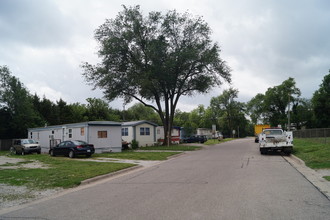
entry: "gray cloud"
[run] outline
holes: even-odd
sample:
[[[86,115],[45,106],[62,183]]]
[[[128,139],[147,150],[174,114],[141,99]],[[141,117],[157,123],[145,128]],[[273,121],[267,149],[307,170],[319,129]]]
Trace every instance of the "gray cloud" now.
[[[102,97],[102,91],[91,91],[91,87],[86,85],[82,76],[81,62],[86,61],[92,63],[99,62],[96,55],[97,45],[93,38],[94,30],[108,18],[114,18],[122,9],[121,4],[130,5],[139,4],[145,13],[152,11],[165,11],[175,9],[181,12],[188,11],[195,15],[203,17],[213,30],[212,39],[220,44],[222,51],[221,55],[232,69],[233,82],[231,86],[239,89],[239,101],[247,101],[258,93],[263,93],[270,87],[278,85],[290,77],[296,78],[297,87],[301,89],[303,97],[310,98],[330,68],[329,62],[330,52],[329,30],[330,18],[330,2],[326,0],[293,0],[289,1],[251,0],[247,1],[215,0],[196,1],[172,0],[153,1],[149,0],[124,0],[120,2],[115,1],[99,0],[0,0],[0,65],[8,65],[12,72],[32,91],[56,100],[61,97],[68,102],[84,102],[87,97]],[[230,87],[226,84],[219,88],[214,88],[210,94],[182,98],[178,108],[188,111],[200,104],[208,105],[211,97],[220,95],[224,88]],[[111,103],[114,108],[122,108],[122,101],[118,100]]]
[[[6,33],[0,35],[0,39],[2,43],[17,44],[28,44],[34,47],[50,47],[59,46],[61,47],[68,46],[73,27],[70,23],[70,17],[65,16],[58,8],[54,1],[44,0],[19,1],[15,0],[0,0],[0,26],[1,32]]]

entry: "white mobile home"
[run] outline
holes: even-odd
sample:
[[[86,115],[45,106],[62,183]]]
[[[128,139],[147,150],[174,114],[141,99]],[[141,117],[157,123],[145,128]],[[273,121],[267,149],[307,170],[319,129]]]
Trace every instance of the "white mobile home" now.
[[[37,128],[28,128],[28,137],[37,141],[38,141],[42,148],[42,152],[48,152],[50,146],[54,146],[62,141],[69,140],[81,140],[94,145],[96,153],[107,152],[121,152],[121,123],[117,122],[107,121],[90,121],[81,123],[67,124],[54,126],[50,126]]]
[[[174,126],[172,127],[171,138],[171,143],[175,144],[179,144],[181,139],[181,132],[182,128],[180,127]],[[156,136],[158,143],[163,143],[164,141],[164,127],[162,126],[158,126],[156,129],[157,134]]]
[[[157,141],[156,136],[156,130],[157,124],[147,121],[134,121],[130,122],[126,122],[122,123],[122,139],[130,143],[134,140],[138,141],[140,147],[141,146],[153,146],[156,142]]]

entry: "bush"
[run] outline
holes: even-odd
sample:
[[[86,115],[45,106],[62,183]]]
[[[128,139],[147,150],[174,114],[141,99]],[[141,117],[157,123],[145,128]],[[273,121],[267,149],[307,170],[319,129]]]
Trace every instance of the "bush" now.
[[[132,150],[133,149],[138,149],[139,147],[139,145],[138,140],[137,142],[134,138],[131,143]]]

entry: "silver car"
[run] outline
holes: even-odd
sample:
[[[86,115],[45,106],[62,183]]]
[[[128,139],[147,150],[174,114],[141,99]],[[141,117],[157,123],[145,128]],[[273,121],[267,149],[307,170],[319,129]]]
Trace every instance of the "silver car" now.
[[[13,141],[13,145],[10,149],[11,153],[14,154],[19,154],[24,155],[28,153],[35,153],[39,154],[41,153],[41,149],[40,144],[39,144],[35,141],[32,139],[16,139],[14,140]]]

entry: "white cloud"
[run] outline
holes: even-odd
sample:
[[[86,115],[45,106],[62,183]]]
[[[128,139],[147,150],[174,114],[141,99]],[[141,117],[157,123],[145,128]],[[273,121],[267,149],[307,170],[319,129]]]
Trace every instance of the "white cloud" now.
[[[36,94],[40,97],[42,98],[45,97],[50,100],[54,102],[55,102],[61,99],[65,99],[64,95],[62,93],[51,88],[46,84],[42,81],[34,81],[26,85],[31,94]]]

